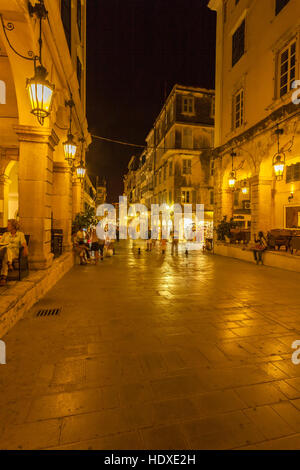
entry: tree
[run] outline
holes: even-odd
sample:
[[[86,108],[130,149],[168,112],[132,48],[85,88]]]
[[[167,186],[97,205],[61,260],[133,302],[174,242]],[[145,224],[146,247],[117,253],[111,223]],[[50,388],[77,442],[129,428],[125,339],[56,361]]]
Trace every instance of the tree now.
[[[97,221],[95,210],[94,208],[89,206],[85,211],[77,214],[72,224],[73,233],[78,231],[80,228],[84,228],[88,230],[91,226],[94,226],[98,224],[98,219]]]

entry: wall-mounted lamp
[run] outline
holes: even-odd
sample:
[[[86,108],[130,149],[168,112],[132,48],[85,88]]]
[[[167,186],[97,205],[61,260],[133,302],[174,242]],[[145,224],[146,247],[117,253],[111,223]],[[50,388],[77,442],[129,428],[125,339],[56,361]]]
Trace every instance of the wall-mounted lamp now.
[[[291,203],[294,198],[294,195],[293,190],[290,194],[290,196],[288,198],[288,202]]]
[[[275,175],[277,181],[279,181],[283,179],[284,170],[285,166],[285,156],[284,152],[280,152],[280,137],[284,132],[284,131],[281,127],[280,129],[278,124],[277,123],[277,128],[275,132],[276,136],[277,134],[277,138],[278,152],[274,155],[273,160],[273,162],[272,162]]]
[[[242,188],[242,193],[245,195],[247,195],[249,191],[247,181],[244,181]]]
[[[72,109],[74,106],[74,102],[72,98],[72,96],[70,100],[65,102],[65,105],[69,107],[70,109],[70,113],[69,128],[68,132],[67,141],[63,143],[64,149],[65,158],[68,163],[72,166],[75,159],[75,157],[77,149],[77,145],[74,140],[74,137],[72,133]]]
[[[236,170],[234,170],[234,165],[233,167],[234,159],[235,155],[236,157],[236,153],[235,153],[232,148],[231,156],[232,160],[232,170],[229,177],[228,183],[230,188],[233,190],[236,184]]]
[[[76,172],[77,178],[81,181],[83,181],[85,177],[86,173],[86,169],[85,165],[83,161],[83,149],[85,141],[85,139],[81,137],[80,141],[82,145],[81,152],[81,160],[79,164],[76,168]]]
[[[43,126],[45,118],[50,115],[53,99],[53,94],[55,86],[46,79],[48,73],[42,62],[42,48],[43,44],[42,37],[42,21],[48,18],[48,13],[44,4],[44,0],[39,0],[33,7],[29,0],[28,5],[28,9],[30,16],[36,16],[39,21],[39,55],[34,55],[32,51],[28,51],[28,56],[21,55],[12,45],[6,32],[14,30],[14,24],[10,22],[5,25],[1,14],[0,16],[5,37],[11,49],[20,57],[34,62],[34,75],[31,79],[27,79],[27,83],[26,87],[29,95],[31,107],[31,113],[35,115],[42,126]]]

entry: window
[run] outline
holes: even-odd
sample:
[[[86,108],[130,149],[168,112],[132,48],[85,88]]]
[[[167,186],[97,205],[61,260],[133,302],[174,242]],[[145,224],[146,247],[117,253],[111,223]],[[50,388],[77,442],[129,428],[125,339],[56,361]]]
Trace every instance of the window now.
[[[295,164],[287,166],[286,169],[286,183],[294,182],[296,181],[300,181],[300,162]]]
[[[192,129],[188,128],[184,128],[183,131],[183,140],[182,144],[183,148],[188,149],[192,149],[193,147],[193,133]]]
[[[65,34],[69,48],[70,50],[71,48],[71,0],[61,0],[61,17],[64,28]]]
[[[236,129],[242,126],[244,122],[244,92],[245,91],[241,90],[234,96],[233,105],[233,125],[234,129]]]
[[[167,174],[167,165],[165,165],[164,168],[164,180],[166,180]]]
[[[159,173],[159,184],[161,184],[161,183],[162,177],[161,179],[162,173],[161,175],[162,172],[160,168]]]
[[[210,205],[213,205],[214,203],[214,191],[210,191]]]
[[[291,229],[300,228],[300,206],[293,206],[291,207],[287,207],[285,208],[286,212],[285,217],[285,228]]]
[[[213,158],[212,158],[210,162],[210,176],[214,176],[214,170],[215,162]]]
[[[278,15],[283,8],[289,3],[289,0],[276,0],[275,14]]]
[[[181,193],[181,199],[183,204],[187,203],[187,204],[191,202],[190,191],[188,190],[183,190]]]
[[[232,37],[232,67],[237,63],[244,54],[245,50],[245,20],[244,20],[234,33]]]
[[[170,122],[172,122],[174,118],[174,103],[172,102],[170,106]]]
[[[294,41],[279,54],[279,93],[280,97],[288,93],[292,88],[292,84],[295,79],[296,65],[296,41]]]
[[[191,160],[189,159],[184,159],[183,162],[183,168],[182,173],[183,175],[187,175],[192,173],[191,168]]]
[[[81,96],[81,87],[82,71],[82,66],[80,61],[78,57],[77,58],[77,75],[79,86],[79,92]]]
[[[194,98],[192,97],[186,97],[184,96],[182,100],[182,112],[186,114],[194,114]]]
[[[4,81],[0,80],[0,104],[6,104],[6,85]]]
[[[81,0],[77,0],[77,23],[79,35],[80,39],[81,38],[82,20],[82,9]]]
[[[171,160],[169,163],[169,176],[172,176],[173,170],[173,165]]]

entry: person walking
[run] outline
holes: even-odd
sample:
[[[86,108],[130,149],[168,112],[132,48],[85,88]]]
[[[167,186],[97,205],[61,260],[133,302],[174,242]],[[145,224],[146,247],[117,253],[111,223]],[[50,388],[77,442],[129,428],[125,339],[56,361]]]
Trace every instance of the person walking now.
[[[150,251],[151,253],[152,249],[152,244],[151,231],[149,228],[148,232],[147,247],[146,251]]]
[[[264,251],[266,251],[268,244],[267,246],[267,242],[263,232],[261,230],[258,234],[258,238],[255,237],[255,245],[253,249],[254,260],[255,260],[257,265],[261,262],[262,266],[263,264],[263,255]]]
[[[167,240],[164,238],[162,238],[161,241],[161,246],[162,254],[164,255],[166,251],[167,245]]]
[[[93,228],[91,234],[91,251],[94,252],[95,258],[95,264],[98,264],[99,260],[100,241],[98,238],[97,233],[95,228]]]
[[[179,243],[178,234],[173,231],[171,231],[171,238],[172,242],[171,249],[171,254],[174,255],[174,251],[177,256],[178,254],[178,247]]]

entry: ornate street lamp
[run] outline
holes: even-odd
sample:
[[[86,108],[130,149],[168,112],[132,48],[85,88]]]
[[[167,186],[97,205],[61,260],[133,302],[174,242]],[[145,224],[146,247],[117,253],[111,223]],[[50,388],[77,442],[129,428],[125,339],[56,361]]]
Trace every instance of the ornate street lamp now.
[[[72,166],[75,159],[75,157],[77,149],[77,145],[74,140],[74,137],[72,133],[72,109],[74,106],[74,102],[71,96],[71,99],[64,104],[67,104],[65,105],[70,107],[70,121],[68,134],[67,139],[67,141],[63,143],[64,149],[65,158],[68,163]]]
[[[244,181],[242,188],[242,192],[244,195],[248,194],[249,190],[248,188],[247,181]]]
[[[278,152],[273,158],[273,165],[275,176],[277,181],[279,181],[283,179],[284,170],[285,166],[285,155],[284,153],[280,154]]]
[[[274,155],[272,163],[275,175],[277,181],[283,180],[283,176],[285,167],[285,154],[284,152],[280,152],[280,137],[284,132],[282,128],[279,128],[279,126],[277,123],[277,128],[275,132],[277,136],[278,152]]]
[[[48,73],[42,62],[42,48],[43,44],[42,37],[42,21],[48,18],[48,13],[44,4],[44,0],[39,0],[34,6],[28,1],[28,8],[30,16],[35,15],[39,21],[39,55],[34,55],[32,51],[28,51],[28,56],[21,55],[12,45],[6,32],[14,30],[14,25],[10,22],[5,26],[2,15],[0,15],[2,25],[5,37],[11,49],[20,57],[34,62],[34,77],[27,79],[27,83],[26,87],[28,91],[31,107],[31,113],[35,115],[42,126],[43,126],[45,118],[50,115],[52,104],[55,86],[47,80]]]
[[[233,189],[235,188],[237,178],[236,177],[236,171],[233,166],[234,158],[236,155],[236,153],[232,150],[231,154],[232,160],[232,170],[229,177],[228,183],[230,188]]]
[[[39,20],[39,56],[34,58],[34,77],[27,80],[27,88],[29,95],[32,110],[31,113],[35,115],[42,126],[43,126],[45,118],[50,115],[53,99],[53,94],[55,86],[46,79],[48,73],[42,62],[42,20],[47,19],[48,13],[44,5],[44,0],[40,0],[33,7],[29,1],[28,6],[30,16],[36,15]],[[36,65],[37,59],[40,65]]]
[[[53,98],[53,94],[55,86],[49,82],[46,78],[48,74],[47,70],[42,65],[36,66],[35,64],[35,74],[33,78],[27,80],[27,88],[29,95],[32,110],[31,113],[35,115],[42,126],[43,126],[45,118],[49,116],[51,110]]]
[[[86,169],[85,165],[83,161],[83,148],[85,140],[84,138],[81,138],[80,141],[82,144],[81,156],[81,160],[79,164],[76,168],[76,172],[77,178],[81,181],[83,181],[85,177],[86,173]]]
[[[86,173],[86,168],[84,164],[83,160],[81,160],[79,166],[76,167],[76,171],[77,177],[80,181],[83,181],[85,177]]]

